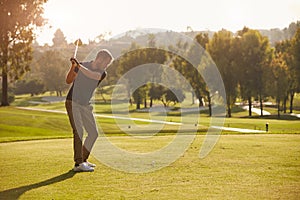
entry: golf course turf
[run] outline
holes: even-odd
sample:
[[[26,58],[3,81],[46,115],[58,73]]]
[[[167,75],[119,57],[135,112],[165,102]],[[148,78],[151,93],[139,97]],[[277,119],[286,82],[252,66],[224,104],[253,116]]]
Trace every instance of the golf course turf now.
[[[185,153],[177,160],[164,168],[148,173],[130,173],[117,170],[105,165],[92,154],[90,161],[96,164],[95,172],[89,173],[76,173],[72,171],[73,163],[72,134],[66,114],[44,112],[19,109],[15,107],[0,108],[0,155],[3,162],[0,163],[1,173],[0,199],[156,199],[299,199],[300,193],[300,133],[300,124],[298,119],[285,120],[250,118],[227,118],[224,127],[264,130],[266,121],[271,125],[268,133],[251,134],[227,131],[222,132],[217,143],[211,152],[203,159],[199,159],[199,151],[204,140],[209,118],[201,115],[201,129]],[[141,153],[149,152],[163,147],[171,141],[176,133],[170,125],[163,132],[148,138],[139,138],[135,139],[119,132],[112,118],[96,118],[99,124],[111,142],[125,151]],[[143,118],[144,113],[132,113],[133,117]],[[49,105],[51,110],[55,106],[63,110],[63,106],[59,105]],[[172,116],[172,120],[176,122],[176,117]]]
[[[118,171],[104,165],[93,157],[89,160],[97,165],[94,173],[75,173],[71,171],[72,167],[72,139],[59,139],[17,142],[0,144],[0,154],[2,159],[8,162],[1,162],[1,186],[0,199],[76,199],[80,198],[85,199],[297,199],[300,194],[300,135],[278,135],[227,135],[221,136],[219,141],[211,153],[204,159],[199,159],[199,152],[204,136],[198,135],[185,154],[172,164],[160,170],[149,173],[129,173]],[[121,147],[130,146],[131,138],[124,136],[112,137],[110,139],[119,144],[125,144]],[[157,144],[172,136],[157,136],[155,139]],[[147,142],[134,142],[135,147],[143,149]]]

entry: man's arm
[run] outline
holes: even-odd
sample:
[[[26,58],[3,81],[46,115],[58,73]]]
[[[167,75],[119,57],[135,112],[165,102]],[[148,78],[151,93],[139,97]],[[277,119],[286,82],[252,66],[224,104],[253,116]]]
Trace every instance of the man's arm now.
[[[72,62],[72,65],[69,70],[66,77],[66,83],[69,84],[71,83],[76,79],[77,75],[76,68],[77,64],[74,62]]]
[[[100,80],[102,74],[100,72],[92,71],[80,64],[79,65],[79,70],[86,76],[91,79],[98,80]]]

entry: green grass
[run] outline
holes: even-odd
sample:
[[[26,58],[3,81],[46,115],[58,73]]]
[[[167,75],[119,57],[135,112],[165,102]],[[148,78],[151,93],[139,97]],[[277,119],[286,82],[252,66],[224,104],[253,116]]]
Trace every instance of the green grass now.
[[[293,117],[293,120],[279,120],[272,118],[271,119],[267,118],[226,118],[224,125],[226,127],[231,127],[248,129],[261,130],[265,130],[266,123],[270,124],[269,125],[269,133],[284,134],[288,133],[293,134],[299,134],[300,132],[300,121],[299,119],[295,120]]]
[[[5,107],[0,109],[0,142],[40,139],[53,138],[59,138],[72,137],[71,130],[67,116],[68,115],[36,111],[23,110],[12,107]],[[226,127],[242,128],[247,129],[265,130],[265,124],[269,122],[269,133],[274,133],[281,134],[283,133],[300,134],[300,120],[295,118],[289,118],[289,120],[285,120],[283,119],[279,120],[267,117],[262,118],[256,117],[248,118],[242,117],[238,118],[235,117],[231,118],[226,118],[224,125]],[[97,118],[99,125],[106,134],[113,134],[124,135],[117,125],[114,119],[104,118]],[[206,134],[207,128],[210,124],[211,119],[205,114],[201,114],[198,133],[201,134]],[[34,107],[37,108],[60,110],[65,110],[63,103],[54,103],[56,104],[38,105]],[[159,133],[164,135],[176,133],[179,127],[171,125],[166,125]],[[109,112],[103,113],[101,111],[107,111],[109,106],[106,104],[100,104],[95,106],[95,110],[97,113],[109,115]],[[149,113],[141,113],[131,112],[130,117],[149,119]],[[164,119],[167,121],[180,122],[180,116],[172,115]],[[137,133],[141,133],[145,134],[152,133],[153,131],[141,128]],[[118,122],[123,123],[123,125],[130,124],[132,120],[119,120]],[[237,132],[223,131],[222,134],[238,134]],[[140,125],[147,125],[149,122],[139,122],[135,122]],[[187,114],[184,118],[188,118]]]
[[[12,107],[5,107],[0,109],[0,142],[16,141],[21,140],[43,139],[50,138],[61,138],[72,137],[71,130],[68,120],[65,115],[52,113],[48,113],[35,111],[31,111],[23,110]]]
[[[126,199],[298,199],[300,194],[300,135],[223,135],[211,153],[205,159],[198,159],[199,152],[204,136],[198,135],[185,154],[169,166],[154,172],[140,174],[121,172],[104,165],[93,157],[89,160],[98,164],[94,173],[74,173],[70,170],[72,166],[72,139],[67,139],[34,141],[7,143],[0,144],[0,155],[4,162],[0,163],[1,170],[0,174],[2,183],[0,187],[0,199]],[[109,137],[112,141],[121,147],[131,150],[142,150],[154,141],[136,140],[134,143],[130,137]],[[156,145],[162,145],[173,136],[162,136],[154,138]]]
[[[248,112],[237,108],[232,109],[233,118],[226,118],[224,126],[237,128],[265,130],[265,124],[269,122],[269,134],[243,134],[229,131],[223,132],[218,142],[210,154],[204,159],[199,159],[199,151],[211,120],[205,112],[201,112],[198,134],[193,142],[183,156],[173,163],[163,169],[149,173],[140,173],[140,174],[121,172],[103,164],[92,155],[90,161],[97,164],[96,171],[92,173],[75,173],[71,171],[73,165],[72,134],[67,115],[54,113],[24,110],[19,109],[14,106],[26,106],[54,110],[65,110],[64,103],[42,104],[38,105],[27,103],[32,100],[40,101],[43,96],[33,97],[24,95],[17,98],[13,106],[5,107],[0,108],[0,155],[3,162],[0,163],[1,171],[0,199],[161,199],[299,199],[300,192],[300,119],[286,116],[279,120],[274,115],[262,118],[257,115],[247,118]],[[127,151],[143,153],[154,151],[163,147],[172,141],[177,130],[176,126],[166,125],[156,137],[144,138],[135,138],[125,135],[117,126],[114,119],[106,118],[97,118],[100,127],[107,134],[110,142]],[[111,115],[110,103],[97,103],[94,110],[100,114]],[[133,112],[135,107],[131,107],[130,117],[149,119],[149,113]],[[180,122],[180,116],[175,113],[166,118],[166,121]],[[150,134],[152,130],[140,129],[137,134]],[[131,120],[122,120],[121,124],[126,126]],[[146,125],[149,123],[135,122],[140,125]],[[274,108],[271,112],[277,114]]]

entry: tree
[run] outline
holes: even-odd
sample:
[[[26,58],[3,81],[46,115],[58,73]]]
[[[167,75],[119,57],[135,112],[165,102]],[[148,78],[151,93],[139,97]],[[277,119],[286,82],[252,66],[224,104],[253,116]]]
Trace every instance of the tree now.
[[[248,100],[249,108],[249,116],[253,115],[251,110],[252,106],[252,98],[258,98],[260,102],[261,116],[263,115],[263,104],[264,86],[267,79],[265,78],[264,69],[269,66],[270,58],[272,52],[270,47],[269,42],[267,37],[263,37],[257,30],[252,30],[245,27],[244,29],[238,32],[238,36],[236,39],[236,49],[235,58],[239,76],[238,75],[239,86],[240,84],[241,95],[244,100]]]
[[[235,55],[232,54],[232,44],[233,38],[232,33],[226,30],[221,30],[213,35],[213,37],[209,42],[207,45],[207,50],[218,68],[223,80],[225,88],[226,94],[227,112],[227,116],[231,118],[231,108],[232,106],[235,102],[237,94],[237,76],[239,75],[234,67],[233,60]]]
[[[119,67],[117,67],[117,73],[120,77],[122,76],[135,67],[140,65],[144,62],[140,59],[141,57],[142,49],[139,49],[139,47],[136,43],[132,43],[130,48],[129,48],[128,52],[124,53],[120,59],[119,57],[118,63]],[[137,101],[136,102],[137,106],[135,107],[139,108],[140,106],[141,105],[137,105],[141,103],[139,96],[141,93],[138,91],[132,91],[131,92],[132,88],[137,88],[136,83],[137,85],[137,78],[142,79],[143,77],[138,70],[134,73],[132,73],[127,76],[127,81],[126,85],[127,93],[131,106],[132,102],[130,94],[134,92],[135,92],[134,96]],[[135,74],[138,73],[138,75]]]
[[[285,62],[281,53],[279,53],[275,55],[271,62],[272,78],[272,83],[270,87],[273,92],[273,96],[277,99],[276,100],[278,111],[278,119],[280,116],[281,107],[280,109],[280,103],[285,97],[288,90],[288,68],[286,62]]]
[[[57,94],[57,96],[62,96],[62,91],[63,91],[68,87],[65,83],[65,77],[67,69],[68,64],[69,64],[67,60],[65,60],[61,54],[57,51],[46,51],[41,57],[38,61],[38,62],[42,69],[42,76],[46,89],[50,91],[55,91]]]
[[[155,48],[156,46],[156,39],[154,34],[148,34],[148,39],[147,44],[149,48],[150,49],[146,49],[146,53],[147,59],[149,63],[158,62],[156,63],[161,63],[165,62],[166,58],[166,54],[164,51]],[[151,75],[152,75],[150,83],[157,83],[161,82],[163,71],[161,68],[156,68],[156,67],[152,70]],[[150,107],[154,106],[153,105],[153,100],[156,98],[153,98],[153,95],[149,95],[158,88],[154,86],[156,85],[155,84],[149,84],[149,89],[148,94],[150,98]]]
[[[198,76],[196,79],[194,78],[194,81],[192,81],[193,86],[194,84],[193,88],[197,88],[196,92],[197,94],[198,92],[198,96],[196,95],[199,100],[199,107],[201,103],[202,104],[200,92],[201,90],[201,93],[206,93],[206,97],[208,102],[209,112],[209,116],[213,115],[212,114],[211,95],[209,89],[208,89],[206,84],[202,77],[203,76],[199,76],[200,75],[197,71]],[[206,51],[207,45],[209,42],[209,38],[207,33],[200,33],[195,36],[195,38],[199,45]],[[202,56],[207,57],[203,55],[197,55],[200,56],[202,58],[199,66],[197,66],[201,68],[199,69],[203,69],[202,72],[204,75],[205,73],[206,68],[205,64],[204,67],[200,65],[204,62]],[[195,54],[194,56],[196,56]],[[211,87],[210,89],[212,89]]]
[[[296,33],[292,39],[292,49],[294,60],[294,67],[296,76],[295,77],[296,83],[295,87],[297,92],[299,92],[300,90],[300,28],[299,26]],[[292,113],[292,110],[291,111]]]
[[[163,104],[168,106],[170,102],[173,102],[174,104],[183,102],[183,101],[185,98],[185,96],[182,89],[180,88],[168,88],[166,91],[165,97],[165,101],[167,101]]]
[[[294,96],[297,91],[298,84],[297,83],[297,74],[295,62],[295,58],[293,53],[292,44],[292,40],[290,39],[291,40],[286,40],[276,43],[275,48],[275,54],[280,54],[282,58],[285,62],[287,65],[288,69],[287,74],[288,72],[288,91],[284,100],[284,112],[286,112],[286,102],[290,97],[290,113],[294,112],[293,111],[293,102]]]
[[[206,46],[209,41],[209,38],[207,33],[200,33],[196,35],[195,38],[199,45],[200,44],[205,50],[206,48]]]
[[[147,89],[148,90],[146,85],[144,85],[140,87],[135,90],[132,94],[132,96],[136,104],[136,109],[140,109],[141,108],[140,105],[142,102],[143,99],[144,101],[145,102],[147,94],[146,93]],[[144,107],[146,108],[147,107],[146,103],[144,103]]]
[[[9,106],[8,97],[8,80],[12,81],[17,80],[26,72],[29,70],[30,61],[32,60],[32,52],[31,45],[35,35],[34,30],[38,27],[43,25],[44,20],[42,16],[43,12],[43,4],[47,2],[47,0],[2,0],[0,8],[0,56],[1,54],[0,63],[0,67],[2,71],[2,91],[1,106]]]
[[[33,79],[29,80],[22,80],[18,82],[17,81],[15,92],[15,94],[28,94],[28,92],[32,96],[46,92],[45,91],[45,87],[41,80],[36,79]]]
[[[182,57],[178,55],[174,54],[174,55],[170,54],[171,60],[171,64],[169,65],[178,71],[184,76],[186,80],[188,80],[193,89],[192,90],[192,104],[194,104],[194,95],[199,101],[199,107],[204,105],[203,104],[202,99],[206,95],[207,91],[206,89],[206,85],[201,75],[196,67],[199,67],[197,66],[193,66],[189,61]],[[176,49],[189,49],[187,51],[182,53],[187,58],[194,63],[200,64],[202,57],[201,53],[204,51],[204,49],[200,49],[199,44],[205,47],[208,40],[208,36],[209,35],[200,33],[195,38],[199,45],[194,45],[188,46],[190,45],[186,42],[179,41],[176,45],[177,48],[175,48],[171,46],[168,48],[173,51],[171,52],[176,52]],[[201,52],[200,54],[199,52],[200,50]],[[182,89],[186,89],[188,88],[184,88]]]
[[[62,31],[60,30],[62,29],[57,29],[55,33],[54,34],[54,38],[52,39],[53,43],[53,46],[58,47],[64,47],[68,44],[67,43],[66,39]]]
[[[134,92],[134,96],[133,96],[138,109],[140,105],[144,100],[145,107],[146,103],[147,93],[145,89],[151,89],[146,86],[142,88],[138,84],[142,83],[146,84],[152,81],[152,82],[159,81],[159,76],[160,70],[157,70],[154,63],[161,64],[165,62],[165,52],[164,50],[148,47],[147,48],[138,46],[136,43],[132,43],[127,53],[123,54],[121,58],[117,61],[118,63],[117,72],[119,76],[121,76],[129,71],[134,68],[142,65],[149,64],[148,66],[142,69],[141,68],[137,68],[133,71],[127,75],[126,80],[127,78],[127,85],[126,83],[127,88],[128,96]],[[136,89],[135,91],[131,91],[132,89]],[[130,102],[132,105],[131,97]]]
[[[171,87],[173,88],[168,88],[162,85],[151,83],[152,86],[149,91],[149,96],[154,100],[159,100],[163,103],[164,107],[167,107],[172,101],[174,104],[183,102],[185,98],[185,95],[182,89],[183,88],[179,88]]]
[[[151,88],[150,86],[149,94],[148,94],[150,98],[150,99],[155,100],[162,100],[163,96],[164,95],[167,88],[166,88],[162,85],[157,84],[153,83],[151,83]]]

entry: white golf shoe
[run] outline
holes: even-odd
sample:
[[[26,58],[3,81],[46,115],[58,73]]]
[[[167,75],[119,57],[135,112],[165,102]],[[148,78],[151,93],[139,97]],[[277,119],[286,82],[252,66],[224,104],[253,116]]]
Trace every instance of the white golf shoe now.
[[[85,163],[90,167],[95,168],[96,166],[96,164],[91,163],[87,161]]]
[[[82,163],[78,165],[80,166],[74,166],[73,171],[76,172],[93,172],[94,170],[94,168],[90,166],[85,162]]]

